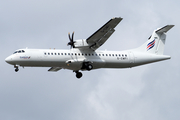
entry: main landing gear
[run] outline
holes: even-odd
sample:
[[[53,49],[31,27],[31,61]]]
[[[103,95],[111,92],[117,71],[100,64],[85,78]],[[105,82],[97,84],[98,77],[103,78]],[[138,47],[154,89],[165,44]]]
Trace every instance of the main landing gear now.
[[[20,71],[19,70],[18,66],[14,65],[15,71],[16,72]]]
[[[82,69],[85,69],[89,71],[93,69],[93,67],[91,63],[89,62],[84,62],[82,66]]]
[[[93,67],[91,63],[89,62],[84,62],[81,69],[84,70],[88,70],[89,71],[93,69]],[[83,74],[82,73],[78,71],[74,71],[76,74],[76,76],[78,79],[82,77]]]
[[[93,67],[91,63],[89,62],[84,62],[81,69],[84,70],[88,70],[89,71],[93,69]],[[74,71],[76,74],[76,76],[78,79],[82,77],[83,74],[82,73],[78,71]]]

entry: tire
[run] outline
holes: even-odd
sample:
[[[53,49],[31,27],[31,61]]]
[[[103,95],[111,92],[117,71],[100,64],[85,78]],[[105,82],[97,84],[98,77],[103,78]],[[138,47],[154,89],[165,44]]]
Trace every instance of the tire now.
[[[18,72],[20,70],[16,68],[15,71],[16,72]]]
[[[93,69],[93,66],[90,64],[89,63],[86,67],[87,70],[89,71]]]
[[[77,78],[81,78],[82,77],[82,73],[81,72],[77,72],[76,75]]]

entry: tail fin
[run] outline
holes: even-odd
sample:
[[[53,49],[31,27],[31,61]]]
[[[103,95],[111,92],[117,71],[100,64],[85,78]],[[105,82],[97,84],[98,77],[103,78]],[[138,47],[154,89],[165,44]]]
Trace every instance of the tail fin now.
[[[166,38],[166,32],[168,31],[173,27],[175,26],[173,25],[165,25],[167,26],[158,29],[154,31],[152,35],[150,36],[148,41],[138,48],[136,50],[143,52],[145,52],[155,54],[162,55],[164,51],[165,42]]]

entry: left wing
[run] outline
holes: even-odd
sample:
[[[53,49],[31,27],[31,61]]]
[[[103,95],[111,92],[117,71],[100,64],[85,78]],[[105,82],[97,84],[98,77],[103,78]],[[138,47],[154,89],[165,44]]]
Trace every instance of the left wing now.
[[[63,68],[59,67],[51,67],[48,71],[56,72],[61,69]]]
[[[101,45],[105,43],[108,38],[112,35],[115,30],[114,29],[119,23],[122,19],[123,18],[118,17],[120,18],[113,18],[110,20],[98,30],[88,38],[87,38],[86,42],[89,44],[91,49],[95,50],[101,46]]]

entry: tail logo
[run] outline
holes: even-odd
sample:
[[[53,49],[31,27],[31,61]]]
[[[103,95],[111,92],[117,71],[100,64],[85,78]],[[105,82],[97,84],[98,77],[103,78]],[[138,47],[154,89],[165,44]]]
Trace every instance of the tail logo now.
[[[155,43],[155,38],[154,40],[147,44],[147,51],[154,47]]]

